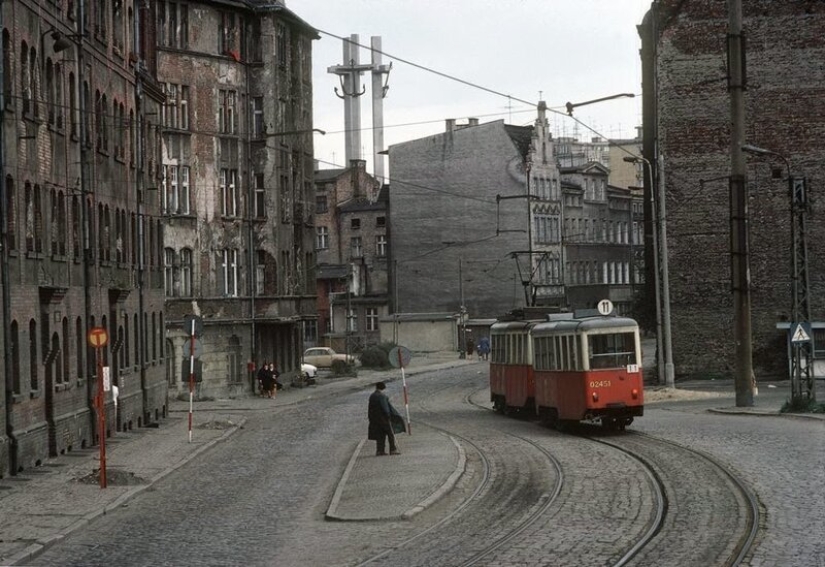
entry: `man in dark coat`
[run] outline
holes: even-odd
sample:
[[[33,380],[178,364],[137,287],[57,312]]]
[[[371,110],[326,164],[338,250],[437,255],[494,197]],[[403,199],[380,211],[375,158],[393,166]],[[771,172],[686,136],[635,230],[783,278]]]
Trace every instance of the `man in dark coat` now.
[[[376,456],[382,456],[386,455],[385,447],[386,439],[389,439],[390,455],[396,455],[400,454],[396,445],[396,441],[391,422],[391,417],[393,413],[397,413],[390,403],[388,398],[384,392],[386,385],[382,382],[377,382],[375,391],[370,396],[368,406],[368,417],[369,421],[368,434],[368,439],[376,441]]]
[[[259,369],[257,374],[257,378],[260,396],[264,398],[267,394],[267,390],[265,387],[268,381],[267,377],[269,372],[268,367],[268,363],[264,362]]]

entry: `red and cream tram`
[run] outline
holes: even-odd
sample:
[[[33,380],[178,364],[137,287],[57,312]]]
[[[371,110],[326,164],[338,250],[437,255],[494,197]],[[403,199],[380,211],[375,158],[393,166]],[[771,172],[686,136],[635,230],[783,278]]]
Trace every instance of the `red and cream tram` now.
[[[641,351],[638,324],[631,318],[599,315],[594,309],[572,313],[544,314],[541,318],[500,320],[491,327],[490,394],[494,409],[501,413],[521,413],[537,416],[550,425],[586,420],[599,421],[607,428],[622,429],[631,423],[634,417],[643,415],[643,380],[641,366]]]
[[[531,331],[533,345],[533,374],[535,382],[535,401],[537,415],[549,424],[589,420],[599,421],[607,428],[621,429],[633,422],[634,417],[643,415],[643,380],[641,366],[641,350],[638,326],[633,319],[614,316],[568,316],[561,314],[557,316],[549,316],[549,320],[534,326]]]
[[[490,334],[491,344],[490,379],[491,401],[495,410],[500,413],[511,413],[526,410],[534,414],[535,410],[535,383],[533,375],[533,357],[530,329],[541,321],[537,320],[512,320],[493,323]]]

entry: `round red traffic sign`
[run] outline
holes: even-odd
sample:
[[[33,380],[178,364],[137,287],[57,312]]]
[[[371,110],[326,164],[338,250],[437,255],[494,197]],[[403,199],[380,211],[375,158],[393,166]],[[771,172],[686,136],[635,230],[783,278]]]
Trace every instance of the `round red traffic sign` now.
[[[105,346],[108,342],[108,334],[105,328],[101,327],[93,327],[88,331],[87,338],[89,345],[95,348],[99,348]]]

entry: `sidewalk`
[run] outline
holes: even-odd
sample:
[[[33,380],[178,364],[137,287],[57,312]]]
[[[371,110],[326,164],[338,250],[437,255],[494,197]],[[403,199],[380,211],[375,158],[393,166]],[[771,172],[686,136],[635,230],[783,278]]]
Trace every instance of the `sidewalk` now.
[[[69,534],[132,499],[161,479],[215,445],[228,439],[245,423],[245,412],[298,403],[348,390],[369,388],[375,381],[401,380],[400,368],[387,371],[360,370],[355,378],[319,378],[319,386],[282,390],[274,400],[250,396],[245,398],[195,402],[193,414],[192,441],[189,441],[188,401],[169,400],[170,415],[157,426],[116,433],[106,441],[107,488],[101,489],[96,471],[99,467],[99,447],[78,450],[47,460],[42,466],[0,479],[0,565],[13,565],[27,562]],[[421,476],[410,496],[424,494],[413,504],[419,504],[442,487],[442,480],[449,480],[459,464],[457,445],[444,435],[420,426],[412,437],[403,434],[400,442],[405,454],[394,459],[424,461],[423,446],[433,453],[428,465],[433,469],[428,476]],[[376,459],[365,449],[363,462],[357,450],[336,492],[339,520],[353,515],[348,499],[364,497],[368,490],[357,489],[345,479],[369,480],[365,473]],[[406,376],[478,362],[472,359],[460,360],[457,353],[440,353],[427,356],[414,356],[405,372]],[[389,515],[400,515],[408,510],[397,511],[387,507]],[[435,469],[447,467],[447,472],[439,475]]]

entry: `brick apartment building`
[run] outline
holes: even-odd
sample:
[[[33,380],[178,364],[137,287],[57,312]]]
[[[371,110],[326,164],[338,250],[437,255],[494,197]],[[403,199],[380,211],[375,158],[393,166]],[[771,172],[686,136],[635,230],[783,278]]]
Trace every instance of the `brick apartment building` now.
[[[163,329],[162,226],[154,191],[160,171],[160,139],[157,130],[164,94],[155,80],[153,14],[141,3],[125,2],[7,1],[1,4],[3,43],[0,197],[2,216],[2,327],[4,389],[0,390],[3,429],[0,435],[0,477],[34,467],[51,457],[99,443],[94,399],[99,388],[97,354],[119,392],[116,411],[111,392],[105,392],[105,435],[157,422],[167,413],[167,388],[164,373]],[[109,343],[97,350],[88,346],[87,333],[96,326],[106,330]]]
[[[654,3],[639,30],[642,40],[645,157],[657,165],[656,178],[665,184],[674,364],[677,376],[731,376],[735,367],[735,353],[730,261],[730,97],[726,80],[728,20],[724,4],[708,0],[693,1],[661,0]],[[747,84],[745,89],[746,143],[773,151],[787,159],[792,175],[806,177],[812,201],[807,228],[809,294],[812,320],[825,318],[825,225],[818,220],[818,196],[825,185],[825,163],[822,158],[825,95],[820,48],[825,30],[825,5],[819,2],[770,2],[747,0],[742,1]],[[777,157],[748,157],[746,181],[749,210],[751,305],[754,370],[757,378],[788,376],[786,332],[777,330],[777,323],[791,321],[792,291],[790,204],[784,159]],[[772,176],[772,167],[780,171],[779,179]],[[815,347],[824,341],[815,333]]]
[[[299,371],[305,325],[314,322],[316,315],[315,278],[311,43],[319,35],[279,1],[231,1],[159,2],[157,15],[158,79],[164,85],[168,102],[164,110],[162,172],[159,196],[164,222],[163,248],[168,368],[174,391],[187,390],[189,352],[183,349],[190,331],[182,326],[187,315],[199,315],[204,321],[201,392],[206,395],[223,395],[251,390],[253,365],[274,361],[285,378]]]
[[[366,172],[364,160],[352,160],[350,167],[315,171],[316,197],[315,207],[318,313],[318,341],[333,347],[341,352],[351,352],[381,341],[378,320],[388,313],[388,265],[389,245],[388,208],[388,188]]]

